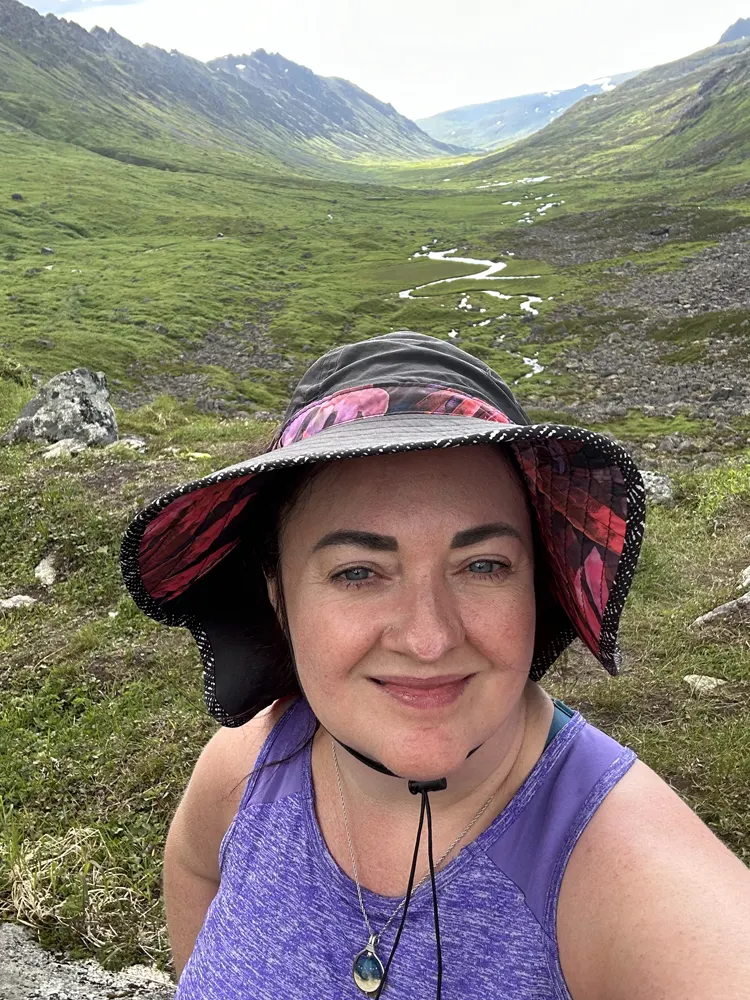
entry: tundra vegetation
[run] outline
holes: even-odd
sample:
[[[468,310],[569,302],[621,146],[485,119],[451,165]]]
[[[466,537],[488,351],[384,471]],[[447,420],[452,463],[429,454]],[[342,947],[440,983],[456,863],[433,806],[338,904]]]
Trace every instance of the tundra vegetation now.
[[[38,443],[0,448],[0,597],[27,594],[38,602],[0,615],[0,917],[33,926],[44,944],[117,967],[140,961],[169,965],[159,888],[165,831],[194,761],[215,728],[203,707],[198,656],[188,633],[158,626],[137,611],[121,584],[117,553],[123,528],[142,504],[171,487],[264,449],[295,381],[312,359],[332,345],[404,328],[448,338],[497,368],[538,420],[584,421],[619,438],[648,470],[670,473],[672,503],[650,507],[643,554],[623,623],[624,670],[614,681],[575,646],[552,671],[545,686],[636,752],[676,789],[733,851],[750,862],[750,631],[740,616],[697,630],[690,625],[700,614],[739,595],[738,576],[750,562],[750,391],[747,380],[750,282],[720,283],[732,265],[747,276],[750,256],[750,113],[732,48],[727,73],[698,95],[709,72],[700,60],[679,98],[692,117],[649,111],[668,83],[648,78],[653,104],[632,79],[624,113],[592,119],[620,90],[582,102],[539,135],[486,160],[350,165],[335,177],[312,176],[204,147],[162,170],[127,132],[130,163],[0,116],[0,433],[10,425],[42,380],[79,365],[106,372],[122,434],[145,438],[145,454],[121,444],[45,461]],[[506,262],[501,281],[470,277],[484,268],[413,255],[456,248],[459,257]],[[33,571],[47,555],[56,561],[57,582],[44,587]],[[691,674],[718,678],[726,683],[700,695],[683,679]]]

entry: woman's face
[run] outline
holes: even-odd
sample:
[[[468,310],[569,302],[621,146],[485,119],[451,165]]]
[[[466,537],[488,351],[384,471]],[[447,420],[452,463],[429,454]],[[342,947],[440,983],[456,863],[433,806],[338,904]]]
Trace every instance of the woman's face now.
[[[535,612],[532,534],[523,491],[500,451],[489,446],[473,446],[337,461],[316,477],[292,510],[281,532],[281,580],[299,680],[309,703],[323,726],[339,739],[404,776],[426,779],[450,773],[462,764],[469,751],[492,736],[518,706],[528,675],[534,646]]]

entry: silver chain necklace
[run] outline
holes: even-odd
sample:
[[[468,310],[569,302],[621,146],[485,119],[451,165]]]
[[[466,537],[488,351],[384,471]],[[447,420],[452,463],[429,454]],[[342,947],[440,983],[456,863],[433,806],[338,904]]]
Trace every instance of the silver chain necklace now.
[[[352,840],[348,820],[348,816],[336,751],[335,743],[332,738],[331,745],[335,772],[341,803],[348,845],[360,908],[363,916],[369,938],[365,948],[354,957],[352,970],[355,983],[362,993],[373,994],[379,990],[385,971],[383,964],[376,951],[379,941],[391,923],[407,902],[407,897],[404,897],[378,933],[374,931],[369,920],[364,904]],[[440,865],[478,821],[490,805],[499,791],[499,786],[486,801],[469,823],[434,864],[434,869],[438,869]],[[412,889],[410,900],[430,876],[429,870],[425,875]]]

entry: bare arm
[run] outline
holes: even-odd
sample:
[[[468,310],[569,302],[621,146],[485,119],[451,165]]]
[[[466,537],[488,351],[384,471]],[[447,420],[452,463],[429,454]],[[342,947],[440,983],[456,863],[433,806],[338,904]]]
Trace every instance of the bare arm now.
[[[563,881],[558,914],[558,934],[563,972],[575,1000],[750,1000],[750,871],[724,846],[681,799],[645,765],[638,762],[605,799],[574,849]]]
[[[202,752],[171,824],[166,843],[164,865],[164,892],[168,932],[176,974],[178,979],[191,954],[208,909],[219,887],[220,875],[218,857],[220,844],[236,813],[245,788],[247,776],[252,769],[264,741],[287,704],[278,703],[243,726],[235,729],[223,728],[216,732]]]

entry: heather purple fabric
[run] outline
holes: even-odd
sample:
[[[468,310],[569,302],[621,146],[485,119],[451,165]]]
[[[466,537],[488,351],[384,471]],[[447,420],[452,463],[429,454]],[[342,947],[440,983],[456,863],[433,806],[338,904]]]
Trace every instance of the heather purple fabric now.
[[[315,816],[309,747],[290,761],[255,772],[220,849],[221,883],[179,983],[176,1000],[362,1000],[351,974],[352,960],[368,941],[353,881],[339,868],[326,847]],[[491,825],[437,875],[444,971],[443,1000],[570,1000],[559,963],[555,925],[557,899],[565,866],[576,841],[605,796],[633,763],[636,755],[575,715],[551,742],[516,795]],[[436,987],[436,953],[429,883],[414,894],[399,949],[390,972],[383,1000],[434,1000]],[[263,747],[257,764],[278,760],[297,749],[313,731],[315,721],[307,703],[300,698],[287,709]],[[384,924],[399,901],[363,890],[366,910],[376,930]],[[397,928],[394,920],[381,943],[380,956],[387,957]]]

